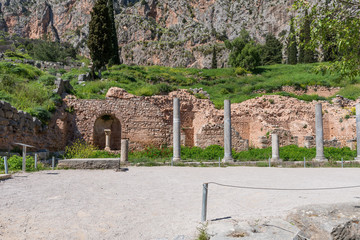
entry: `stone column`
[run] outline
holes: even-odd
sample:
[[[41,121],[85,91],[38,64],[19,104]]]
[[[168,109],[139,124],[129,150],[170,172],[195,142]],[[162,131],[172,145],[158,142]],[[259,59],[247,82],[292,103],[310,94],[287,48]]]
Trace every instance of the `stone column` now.
[[[279,139],[278,134],[272,134],[272,155],[271,162],[282,162],[281,158],[280,160],[279,151]]]
[[[356,106],[356,133],[357,149],[357,157],[355,159],[356,161],[360,161],[360,103],[357,103]]]
[[[323,129],[322,109],[322,105],[321,103],[317,103],[315,106],[315,118],[316,138],[316,156],[313,160],[318,162],[327,161],[327,160],[324,156]]]
[[[223,162],[233,162],[232,151],[232,144],[231,125],[231,104],[230,100],[224,100],[224,155]]]
[[[174,162],[182,160],[181,159],[181,153],[180,136],[181,138],[180,131],[180,124],[181,126],[180,117],[180,103],[178,98],[174,98],[173,101],[173,160]]]
[[[121,142],[121,162],[127,162],[128,160],[128,147],[129,143],[128,139],[122,139]]]
[[[105,135],[105,149],[103,150],[108,151],[112,150],[110,148],[110,140],[111,130],[109,129],[104,129]]]

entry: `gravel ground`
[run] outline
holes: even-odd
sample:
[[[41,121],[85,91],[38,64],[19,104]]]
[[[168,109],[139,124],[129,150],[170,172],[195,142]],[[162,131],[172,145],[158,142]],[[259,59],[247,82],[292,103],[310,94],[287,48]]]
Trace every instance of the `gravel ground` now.
[[[201,215],[202,183],[213,181],[226,184],[260,187],[299,188],[310,188],[360,185],[360,169],[354,168],[341,169],[337,168],[300,169],[236,167],[218,168],[163,167],[130,167],[128,172],[116,172],[112,170],[65,170],[15,174],[12,179],[0,182],[0,239],[123,239],[127,240],[148,239],[195,239]],[[228,188],[209,184],[208,219],[213,219],[229,217],[237,221],[267,217],[285,217],[293,208],[310,204],[326,204],[356,202],[360,202],[360,188],[317,191],[271,191]]]

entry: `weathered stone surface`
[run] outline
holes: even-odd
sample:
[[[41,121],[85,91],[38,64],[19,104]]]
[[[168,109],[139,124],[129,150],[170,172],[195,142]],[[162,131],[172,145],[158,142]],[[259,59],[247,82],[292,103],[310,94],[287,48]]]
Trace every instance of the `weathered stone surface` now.
[[[82,169],[118,169],[120,166],[120,159],[116,158],[109,158],[105,159],[76,159],[60,160],[58,166],[58,168]]]
[[[359,222],[360,220],[356,219],[358,220],[352,220],[345,223],[339,225],[332,230],[331,235],[333,240],[353,240],[360,239],[360,226]]]

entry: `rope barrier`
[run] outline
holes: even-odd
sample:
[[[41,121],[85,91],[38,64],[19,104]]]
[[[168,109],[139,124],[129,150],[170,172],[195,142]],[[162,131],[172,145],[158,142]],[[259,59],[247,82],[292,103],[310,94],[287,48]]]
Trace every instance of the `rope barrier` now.
[[[335,187],[316,188],[274,188],[260,187],[256,187],[240,186],[223,184],[215,182],[208,182],[208,184],[212,184],[221,186],[226,187],[237,188],[244,189],[263,190],[285,191],[312,191],[331,190],[345,189],[356,188],[360,188],[360,185],[349,186]]]

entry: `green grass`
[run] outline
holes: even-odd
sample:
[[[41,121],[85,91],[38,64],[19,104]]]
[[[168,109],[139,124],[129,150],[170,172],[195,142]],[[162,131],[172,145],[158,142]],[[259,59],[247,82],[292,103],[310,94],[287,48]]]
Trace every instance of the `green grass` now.
[[[325,98],[317,95],[306,95],[298,96],[294,94],[285,93],[280,90],[282,86],[293,86],[297,89],[304,89],[308,86],[319,85],[321,86],[344,87],[340,94],[346,97],[354,99],[360,96],[360,77],[351,81],[347,79],[341,79],[339,75],[323,75],[315,73],[313,69],[321,63],[314,64],[282,65],[276,65],[260,67],[250,76],[237,76],[234,68],[214,69],[174,68],[156,66],[130,66],[122,65],[114,66],[103,72],[103,81],[97,80],[98,81],[87,82],[85,86],[75,85],[75,93],[79,98],[104,99],[107,91],[111,86],[120,87],[135,95],[144,96],[149,96],[157,94],[165,94],[170,91],[181,88],[187,89],[192,88],[202,88],[208,92],[216,107],[222,108],[224,99],[231,99],[233,103],[241,102],[253,98],[264,95],[264,93],[255,93],[262,90],[266,94],[276,94],[293,97],[306,101],[319,100],[325,100]],[[76,82],[75,77],[72,82]]]
[[[12,173],[23,170],[22,169],[22,157],[16,155],[12,155],[8,160],[8,169],[9,173]],[[37,167],[37,169],[35,169],[35,165],[34,158],[31,156],[27,156],[26,159],[26,171],[30,172],[33,171],[45,170],[46,169],[42,163],[38,162]],[[0,173],[5,173],[5,169],[4,162],[1,157],[0,160]]]
[[[181,147],[181,155],[182,161],[187,162],[195,161],[200,162],[204,161],[211,162],[217,162],[219,158],[222,159],[224,155],[224,151],[223,147],[216,145],[212,145],[204,149],[197,147]],[[172,148],[161,148],[149,147],[142,151],[133,151],[129,153],[129,162],[134,163],[157,162],[162,163],[170,161],[172,156]],[[309,149],[292,145],[280,148],[280,158],[286,161],[303,161],[304,157],[309,161],[316,157],[316,148],[311,148]],[[272,148],[270,147],[263,149],[250,149],[246,151],[237,152],[233,150],[233,158],[237,161],[266,161],[271,155]],[[345,160],[353,160],[356,155],[356,150],[351,150],[347,147],[341,148],[330,148],[324,147],[324,156],[331,161],[340,161],[342,157]]]
[[[25,64],[17,64],[6,62],[0,62],[0,100],[4,100],[8,102],[18,109],[28,112],[34,116],[38,117],[45,124],[50,118],[51,114],[56,108],[56,102],[59,101],[59,97],[52,92],[55,86],[53,84],[49,84],[49,80],[45,85],[44,80],[52,77],[47,73],[43,72],[35,67]]]
[[[237,76],[235,68],[213,69],[173,68],[157,66],[136,66],[116,65],[101,73],[103,80],[89,81],[83,86],[77,83],[78,75],[89,72],[88,68],[73,69],[63,74],[62,78],[70,81],[74,88],[74,94],[81,99],[104,99],[109,87],[120,87],[135,95],[142,96],[149,96],[159,94],[164,94],[177,89],[202,88],[210,94],[210,98],[217,108],[223,108],[223,99],[231,99],[233,103],[237,103],[266,94],[274,94],[296,98],[307,101],[320,100],[329,100],[317,95],[297,95],[281,91],[281,86],[293,86],[297,89],[302,89],[312,85],[342,87],[339,94],[351,99],[357,99],[360,95],[360,78],[350,79],[341,79],[339,75],[325,75],[317,74],[312,70],[321,63],[315,64],[279,65],[266,66],[257,68],[251,76]],[[52,92],[55,86],[52,84],[55,77],[30,65],[0,62],[0,100],[7,101],[20,110],[26,111],[40,119],[43,123],[47,123],[56,106],[60,101],[59,97]],[[196,97],[203,98],[202,94],[197,94]],[[49,72],[56,73],[50,68]],[[66,70],[58,70],[62,73]],[[266,93],[255,93],[261,91]]]

